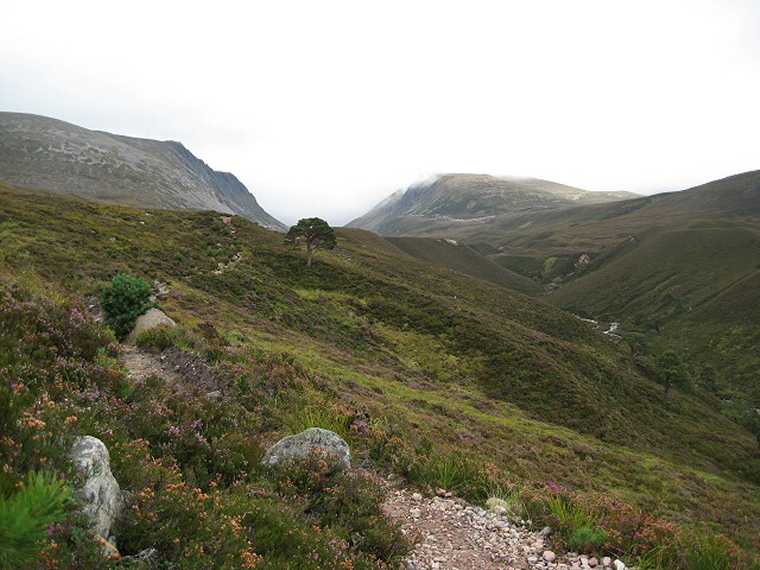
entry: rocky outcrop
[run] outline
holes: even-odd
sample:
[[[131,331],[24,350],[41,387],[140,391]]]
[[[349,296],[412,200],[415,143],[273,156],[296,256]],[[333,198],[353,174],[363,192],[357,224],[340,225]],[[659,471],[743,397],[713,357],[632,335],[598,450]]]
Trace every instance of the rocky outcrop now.
[[[350,452],[348,444],[334,432],[320,428],[308,428],[301,433],[283,438],[269,449],[262,460],[263,465],[270,467],[306,460],[316,454],[323,456],[327,461],[329,470],[333,471],[346,470],[350,469]]]
[[[162,311],[156,308],[152,308],[138,318],[133,329],[127,337],[126,342],[129,344],[135,344],[140,334],[148,330],[161,326],[167,326],[176,327],[176,323]]]
[[[91,436],[77,437],[68,455],[74,463],[78,472],[84,476],[84,482],[75,490],[74,497],[81,503],[81,510],[89,519],[93,530],[96,534],[105,539],[109,538],[113,524],[124,508],[124,500],[119,486],[110,469],[110,459],[108,450],[101,440]]]

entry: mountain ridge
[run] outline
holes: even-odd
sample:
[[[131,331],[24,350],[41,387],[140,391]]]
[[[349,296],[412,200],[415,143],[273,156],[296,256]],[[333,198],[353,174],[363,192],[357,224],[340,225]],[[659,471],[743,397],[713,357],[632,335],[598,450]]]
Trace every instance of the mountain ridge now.
[[[241,215],[271,229],[284,230],[286,226],[262,209],[253,195],[232,173],[215,171],[178,141],[161,141],[132,137],[83,128],[57,119],[28,114],[1,112],[0,117],[0,179],[23,186],[40,188],[110,203],[147,208],[209,210]]]
[[[348,223],[347,227],[358,227],[386,235],[411,235],[423,237],[444,237],[447,231],[490,223],[528,211],[563,209],[579,204],[603,202],[638,196],[627,192],[593,192],[541,179],[513,177],[498,177],[482,174],[460,174],[442,174],[393,193],[365,214]]]

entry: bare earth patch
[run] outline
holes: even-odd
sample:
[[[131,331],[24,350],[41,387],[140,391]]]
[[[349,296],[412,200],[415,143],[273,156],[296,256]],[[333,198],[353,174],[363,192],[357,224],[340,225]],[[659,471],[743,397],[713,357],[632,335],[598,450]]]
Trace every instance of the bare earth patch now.
[[[176,348],[171,348],[160,352],[142,349],[128,345],[122,345],[121,355],[119,359],[120,364],[127,368],[129,377],[137,383],[141,383],[150,376],[155,376],[164,380],[167,384],[177,388],[194,388],[210,392],[219,390],[224,391],[224,383],[205,360],[196,354]]]

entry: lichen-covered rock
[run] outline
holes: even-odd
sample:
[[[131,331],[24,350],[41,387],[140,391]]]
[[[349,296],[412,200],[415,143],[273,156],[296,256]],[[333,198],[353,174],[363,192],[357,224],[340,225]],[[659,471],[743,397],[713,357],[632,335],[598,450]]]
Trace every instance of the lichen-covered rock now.
[[[334,432],[320,428],[308,428],[301,433],[283,438],[269,449],[262,460],[263,465],[270,467],[306,460],[315,454],[321,454],[327,460],[331,470],[350,470],[350,452],[348,444]]]
[[[114,522],[121,512],[124,506],[124,500],[118,484],[110,469],[110,459],[108,451],[103,442],[93,436],[84,436],[76,438],[69,454],[77,469],[85,478],[83,483],[75,492],[73,496],[81,502],[81,511],[89,518],[93,531],[101,537],[108,539]]]
[[[176,323],[162,311],[156,308],[151,308],[137,319],[134,328],[127,337],[126,342],[129,344],[135,344],[140,334],[145,331],[150,330],[159,326],[167,326],[176,327]]]

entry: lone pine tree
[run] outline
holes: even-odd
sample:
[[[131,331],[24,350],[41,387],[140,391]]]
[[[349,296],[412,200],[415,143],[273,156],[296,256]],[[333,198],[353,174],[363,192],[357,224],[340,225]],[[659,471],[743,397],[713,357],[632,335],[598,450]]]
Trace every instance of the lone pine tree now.
[[[319,218],[314,217],[300,219],[297,224],[290,228],[285,238],[286,243],[300,244],[305,243],[307,252],[307,266],[311,266],[313,253],[316,249],[333,249],[336,245],[336,237],[333,229],[329,226],[327,222]]]

